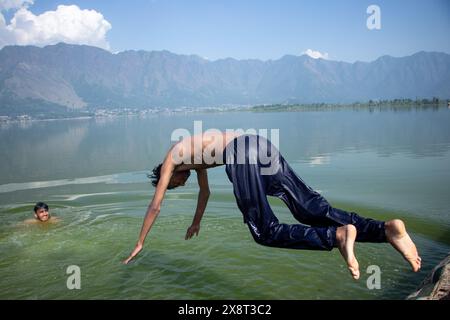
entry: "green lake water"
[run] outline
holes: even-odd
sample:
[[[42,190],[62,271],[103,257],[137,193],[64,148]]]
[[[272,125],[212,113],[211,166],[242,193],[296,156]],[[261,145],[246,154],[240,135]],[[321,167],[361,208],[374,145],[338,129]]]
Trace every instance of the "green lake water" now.
[[[450,250],[450,110],[446,108],[403,108],[260,113],[252,112],[198,113],[129,117],[12,123],[0,125],[0,299],[402,299],[412,292],[427,274]],[[186,128],[193,133],[195,120],[202,120],[203,129],[279,129],[281,153],[304,181],[324,195],[334,206],[377,219],[403,218],[423,258],[423,270],[415,275],[399,254],[387,244],[356,243],[356,251],[362,274],[360,281],[352,280],[337,250],[329,252],[293,250],[264,247],[254,242],[236,205],[231,186],[222,166],[209,170],[211,195],[198,237],[185,241],[184,236],[194,213],[198,190],[194,173],[185,187],[168,191],[159,217],[149,235],[143,251],[129,266],[120,263],[134,247],[146,209],[155,191],[145,176],[163,157],[171,144],[170,135],[175,128]],[[32,217],[32,207],[36,201],[47,201],[53,214],[62,220],[57,224],[23,225],[23,221]],[[67,285],[67,266],[78,265],[81,271],[81,290],[68,290]],[[366,283],[370,275],[365,270],[371,265],[378,265],[381,271],[381,289],[369,290]],[[287,208],[278,199],[271,199],[274,210],[282,222],[296,223]]]

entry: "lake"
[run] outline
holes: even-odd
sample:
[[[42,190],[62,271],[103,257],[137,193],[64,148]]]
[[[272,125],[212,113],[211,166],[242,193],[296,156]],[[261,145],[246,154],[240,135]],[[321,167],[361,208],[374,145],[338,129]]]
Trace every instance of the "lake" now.
[[[301,112],[224,112],[150,115],[144,116],[8,123],[0,125],[0,254],[0,299],[403,299],[415,289],[426,275],[450,250],[450,110],[446,108],[387,108],[357,109],[308,110]],[[184,236],[194,214],[198,190],[194,173],[184,187],[168,191],[159,216],[147,239],[144,249],[135,261],[127,266],[121,263],[134,248],[147,206],[155,190],[145,175],[162,160],[171,143],[171,132],[180,127],[193,132],[194,121],[202,121],[203,129],[279,129],[279,150],[303,180],[327,198],[333,206],[378,219],[403,218],[423,259],[423,270],[415,275],[399,254],[388,244],[356,243],[356,251],[361,270],[361,280],[353,281],[338,251],[306,251],[264,247],[255,243],[242,219],[223,166],[209,170],[211,196],[203,219],[199,236],[185,242]],[[24,225],[23,221],[32,217],[32,208],[37,201],[47,201],[53,214],[62,220],[56,224]],[[81,272],[81,289],[68,290],[66,268],[77,265]],[[288,210],[279,199],[271,199],[274,211],[283,223],[296,223]],[[374,264],[381,269],[381,289],[368,289],[367,282],[372,274],[365,271]]]

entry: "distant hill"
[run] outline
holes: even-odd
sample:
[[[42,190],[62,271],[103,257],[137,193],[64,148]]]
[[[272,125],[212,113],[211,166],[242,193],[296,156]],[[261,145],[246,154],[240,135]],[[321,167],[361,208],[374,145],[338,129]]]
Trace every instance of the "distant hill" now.
[[[131,108],[196,106],[245,105],[283,103],[311,103],[315,102],[338,103],[384,99],[407,98],[450,98],[450,55],[436,52],[419,52],[413,55],[399,58],[384,56],[372,62],[360,62],[350,63],[311,58],[307,55],[297,56],[288,55],[276,60],[265,61],[225,59],[210,61],[194,55],[179,55],[166,51],[127,51],[116,54],[94,47],[60,43],[42,48],[31,46],[7,46],[0,50],[0,115],[40,112],[49,113],[65,110],[83,110],[89,107],[98,108],[110,108],[127,107]]]

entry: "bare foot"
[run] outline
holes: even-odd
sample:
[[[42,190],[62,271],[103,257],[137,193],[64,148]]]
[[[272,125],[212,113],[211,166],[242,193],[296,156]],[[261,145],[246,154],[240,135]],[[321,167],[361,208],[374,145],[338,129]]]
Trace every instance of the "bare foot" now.
[[[398,219],[394,219],[386,222],[385,225],[385,230],[387,239],[396,250],[400,252],[403,256],[410,264],[414,272],[420,271],[421,265],[421,259],[419,255],[415,245],[406,231],[403,221]]]
[[[337,245],[342,255],[348,266],[348,268],[352,276],[355,280],[359,279],[360,275],[358,262],[354,254],[354,244],[356,237],[357,233],[356,228],[352,225],[346,225],[344,226],[338,227],[336,231],[336,235]]]

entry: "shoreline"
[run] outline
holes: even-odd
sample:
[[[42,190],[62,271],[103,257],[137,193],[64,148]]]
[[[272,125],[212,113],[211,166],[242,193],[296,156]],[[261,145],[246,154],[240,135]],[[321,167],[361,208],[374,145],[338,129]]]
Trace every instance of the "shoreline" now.
[[[79,120],[102,119],[115,119],[123,117],[141,117],[167,115],[217,113],[250,112],[256,112],[260,113],[269,112],[315,112],[338,111],[346,111],[350,110],[357,111],[384,111],[389,110],[400,111],[426,109],[450,109],[450,102],[443,100],[436,103],[426,102],[422,103],[411,100],[407,102],[386,101],[370,103],[332,104],[321,103],[307,104],[274,104],[264,105],[221,107],[184,107],[171,109],[167,108],[155,109],[131,109],[127,108],[107,110],[108,109],[100,109],[86,112],[86,115],[77,115],[72,117],[68,115],[58,118],[36,118],[31,115],[9,116],[0,116],[0,126],[11,124],[35,122],[36,121],[56,121]]]

